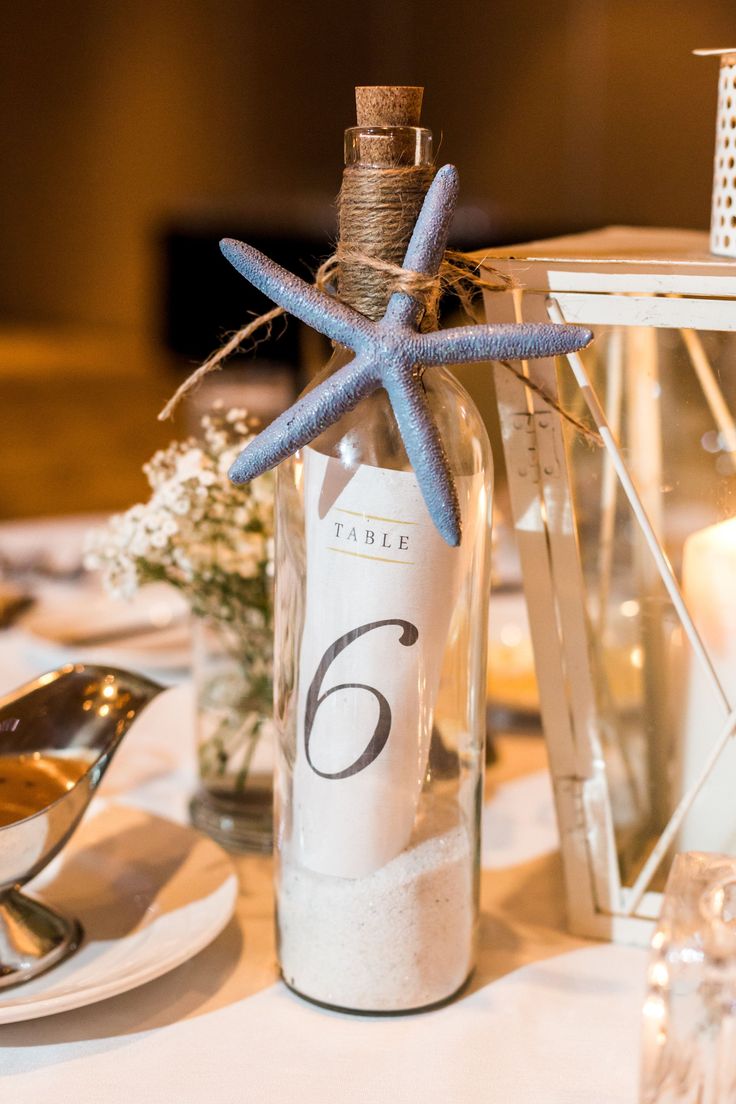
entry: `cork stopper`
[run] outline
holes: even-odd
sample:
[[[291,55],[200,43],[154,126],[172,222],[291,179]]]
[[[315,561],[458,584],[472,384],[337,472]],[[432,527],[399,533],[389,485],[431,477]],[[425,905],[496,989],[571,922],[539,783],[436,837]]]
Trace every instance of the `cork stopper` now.
[[[358,127],[419,126],[423,94],[423,87],[415,86],[357,86],[355,90],[357,122]]]
[[[355,92],[356,98],[357,126],[346,131],[345,161],[347,166],[356,164],[381,168],[415,165],[426,162],[431,152],[431,132],[419,127],[423,88],[415,86],[357,86]]]
[[[364,263],[364,255],[397,266],[401,266],[421,206],[432,179],[432,135],[428,129],[419,126],[423,88],[414,86],[358,86],[356,90],[357,125],[345,131],[345,171],[339,199],[339,237],[343,255],[339,263],[338,286],[340,299],[374,321],[383,316],[395,282],[389,270]],[[359,255],[359,259],[349,259],[350,252]]]

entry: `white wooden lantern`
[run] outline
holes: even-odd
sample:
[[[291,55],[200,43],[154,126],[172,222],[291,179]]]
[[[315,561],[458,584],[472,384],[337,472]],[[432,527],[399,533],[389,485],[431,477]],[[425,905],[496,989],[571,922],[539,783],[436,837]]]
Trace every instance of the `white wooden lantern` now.
[[[578,933],[630,942],[645,942],[659,909],[661,888],[675,852],[688,849],[736,851],[736,627],[736,430],[732,414],[736,401],[736,261],[710,255],[707,235],[701,232],[617,228],[484,253],[489,265],[511,277],[512,291],[486,293],[488,321],[569,321],[591,326],[597,338],[583,354],[510,366],[529,380],[529,387],[507,366],[495,365],[495,379],[513,518],[519,549],[561,838],[570,925]],[[586,427],[583,433],[556,409],[556,405]]]

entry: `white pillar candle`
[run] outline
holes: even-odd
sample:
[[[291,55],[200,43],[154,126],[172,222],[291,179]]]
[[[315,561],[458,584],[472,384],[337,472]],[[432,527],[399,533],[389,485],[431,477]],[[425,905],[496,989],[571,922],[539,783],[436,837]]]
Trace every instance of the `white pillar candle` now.
[[[732,703],[736,700],[736,517],[694,533],[685,543],[683,563],[683,588],[685,600],[726,695]],[[736,852],[736,743],[735,739],[724,749],[711,776],[687,816],[678,838],[678,850]],[[684,794],[699,774],[707,755],[717,740],[728,714],[695,657],[689,654],[684,689],[685,697],[680,756],[680,794]]]

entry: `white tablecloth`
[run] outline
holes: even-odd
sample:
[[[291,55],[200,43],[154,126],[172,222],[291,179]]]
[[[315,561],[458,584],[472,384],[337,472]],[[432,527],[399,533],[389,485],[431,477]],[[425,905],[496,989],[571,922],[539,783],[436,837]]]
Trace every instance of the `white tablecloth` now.
[[[430,1013],[394,1018],[357,1017],[324,1011],[296,998],[278,981],[273,941],[269,861],[258,856],[236,859],[242,889],[236,916],[218,940],[186,965],[138,989],[90,1007],[42,1019],[0,1027],[0,1101],[15,1104],[201,1104],[241,1104],[250,1100],[271,1104],[335,1100],[363,1104],[496,1101],[502,1104],[630,1104],[636,1102],[640,1015],[646,953],[635,949],[585,943],[564,932],[560,868],[547,777],[523,740],[502,742],[502,763],[484,818],[481,950],[477,974],[467,994],[448,1007]],[[194,779],[191,688],[185,683],[163,694],[134,725],[105,781],[108,794],[182,821]],[[0,633],[0,693],[39,673],[38,659],[17,629]],[[537,768],[525,777],[503,766],[514,757]]]

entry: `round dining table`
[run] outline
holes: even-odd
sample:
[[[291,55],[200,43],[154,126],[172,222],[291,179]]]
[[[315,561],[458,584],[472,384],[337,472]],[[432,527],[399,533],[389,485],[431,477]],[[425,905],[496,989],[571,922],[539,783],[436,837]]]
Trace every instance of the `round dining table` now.
[[[280,981],[276,955],[271,856],[259,854],[231,855],[239,886],[234,914],[217,938],[182,964],[154,980],[84,1007],[0,1026],[0,1101],[16,1104],[212,1104],[292,1104],[333,1101],[355,1104],[635,1104],[638,1096],[639,1040],[647,955],[643,949],[590,942],[566,930],[562,868],[543,738],[533,731],[494,732],[495,761],[487,770],[483,823],[480,932],[477,967],[466,989],[449,1005],[423,1013],[387,1017],[345,1014],[309,1004]],[[90,815],[114,804],[142,810],[156,818],[188,824],[188,801],[196,785],[193,690],[186,668],[168,674],[169,688],[135,721],[104,781]],[[25,581],[35,598],[35,619],[22,616],[0,631],[0,695],[67,661],[84,659],[84,644],[43,640],[39,610],[52,605],[56,624],[67,600],[70,620],[96,600],[96,583],[75,571],[42,569]],[[19,571],[32,552],[65,551],[69,563],[88,518],[0,524],[0,561]],[[124,642],[118,639],[106,649],[113,664]],[[89,654],[98,664],[106,656],[98,641]],[[157,675],[155,654],[143,663]],[[151,829],[149,847],[157,848],[156,831]]]

